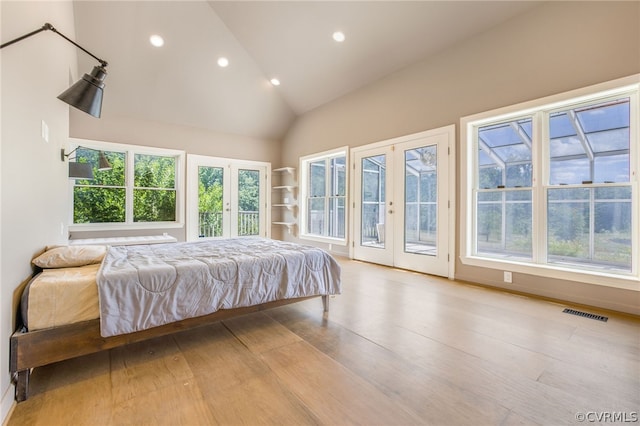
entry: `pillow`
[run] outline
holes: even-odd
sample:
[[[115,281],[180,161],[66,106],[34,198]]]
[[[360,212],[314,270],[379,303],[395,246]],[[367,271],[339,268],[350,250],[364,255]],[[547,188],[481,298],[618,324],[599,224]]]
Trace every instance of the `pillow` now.
[[[107,246],[99,245],[78,245],[74,246],[59,246],[46,251],[32,260],[33,264],[44,269],[75,267],[92,264],[101,263],[107,251]]]

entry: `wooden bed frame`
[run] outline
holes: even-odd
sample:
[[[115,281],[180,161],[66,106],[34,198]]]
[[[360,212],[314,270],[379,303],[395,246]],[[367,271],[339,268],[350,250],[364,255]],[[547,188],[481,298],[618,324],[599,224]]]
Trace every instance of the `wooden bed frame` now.
[[[29,395],[29,380],[31,369],[56,362],[166,335],[190,329],[233,317],[294,303],[316,297],[322,297],[324,313],[329,311],[329,296],[323,295],[289,299],[284,299],[247,307],[220,310],[209,315],[187,319],[142,331],[104,338],[100,334],[100,320],[98,319],[57,327],[27,332],[18,330],[10,338],[10,371],[16,384],[15,399],[19,402],[26,400]]]

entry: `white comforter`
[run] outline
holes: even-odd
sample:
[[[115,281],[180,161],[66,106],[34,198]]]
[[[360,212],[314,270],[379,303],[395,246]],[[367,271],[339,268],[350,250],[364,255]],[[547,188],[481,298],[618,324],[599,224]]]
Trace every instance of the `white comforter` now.
[[[101,333],[103,337],[133,332],[192,317],[202,316],[223,309],[253,305],[275,300],[307,296],[339,294],[341,290],[340,267],[327,252],[314,247],[255,237],[245,237],[230,239],[166,244],[110,247],[97,276],[100,307]]]

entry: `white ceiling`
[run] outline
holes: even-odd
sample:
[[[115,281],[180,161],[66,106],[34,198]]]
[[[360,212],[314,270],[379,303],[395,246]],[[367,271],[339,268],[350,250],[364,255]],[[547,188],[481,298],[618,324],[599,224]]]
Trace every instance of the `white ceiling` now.
[[[540,2],[533,1],[477,1],[279,1],[75,1],[76,41],[99,57],[109,62],[102,117],[119,116],[191,126],[222,132],[269,139],[280,139],[297,116],[409,65],[415,63],[526,11]],[[95,63],[89,56],[79,53],[79,73],[88,72]],[[148,37],[160,33],[166,44],[159,49],[150,45]],[[331,37],[336,29],[345,32],[346,41],[337,44]],[[218,56],[226,56],[231,64],[221,69],[216,63]],[[283,83],[275,88],[268,81],[275,76]]]

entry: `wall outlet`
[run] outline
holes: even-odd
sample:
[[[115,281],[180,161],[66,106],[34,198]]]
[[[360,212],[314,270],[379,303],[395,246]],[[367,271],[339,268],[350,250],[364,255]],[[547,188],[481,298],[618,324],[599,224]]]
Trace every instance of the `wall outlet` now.
[[[504,282],[508,283],[512,283],[512,272],[508,271],[504,271]]]

